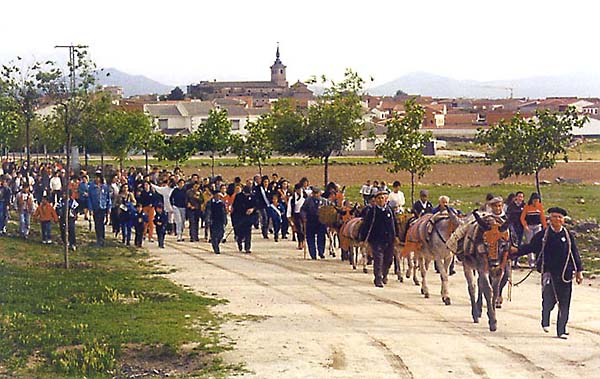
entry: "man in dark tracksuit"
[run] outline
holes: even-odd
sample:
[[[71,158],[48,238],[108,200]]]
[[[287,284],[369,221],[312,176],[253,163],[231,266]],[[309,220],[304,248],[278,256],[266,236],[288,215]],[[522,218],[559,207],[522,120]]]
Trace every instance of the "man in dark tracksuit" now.
[[[225,230],[225,226],[227,222],[227,214],[222,193],[217,190],[213,192],[213,196],[207,205],[206,212],[207,210],[207,217],[210,228],[211,243],[215,254],[220,254],[220,250],[219,245],[223,239]]]
[[[550,324],[550,314],[556,303],[558,304],[557,336],[562,339],[566,339],[568,335],[566,328],[568,322],[572,287],[573,272],[576,272],[575,277],[577,283],[581,284],[583,280],[583,265],[573,235],[563,227],[564,219],[567,213],[563,208],[554,207],[549,209],[550,219],[550,226],[545,230],[538,232],[528,244],[521,245],[516,256],[526,255],[532,252],[536,254],[536,258],[538,271],[542,273],[542,317],[541,324],[544,331],[548,333]]]
[[[372,250],[373,258],[374,283],[376,287],[383,287],[387,282],[387,278],[390,267],[393,261],[394,251],[394,243],[398,232],[398,228],[393,210],[386,202],[387,192],[383,191],[379,191],[375,196],[375,204],[368,207],[360,232],[361,240],[368,242]]]

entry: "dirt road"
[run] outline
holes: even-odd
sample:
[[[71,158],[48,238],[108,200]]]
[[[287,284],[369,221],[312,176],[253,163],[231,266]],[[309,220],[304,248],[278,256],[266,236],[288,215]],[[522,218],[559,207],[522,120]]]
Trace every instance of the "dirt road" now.
[[[444,306],[439,294],[439,277],[429,272],[431,299],[424,299],[412,281],[401,283],[394,279],[383,289],[373,287],[371,272],[365,274],[330,256],[324,261],[304,261],[294,242],[265,240],[254,234],[252,255],[239,254],[231,241],[225,244],[221,255],[212,254],[209,243],[176,243],[167,237],[167,248],[160,251],[153,246],[149,250],[166,265],[176,268],[169,278],[194,290],[227,299],[230,303],[217,307],[218,312],[259,316],[259,321],[227,322],[222,331],[236,342],[235,349],[223,356],[230,363],[244,362],[251,373],[242,376],[250,378],[495,378],[597,377],[600,367],[600,290],[597,285],[589,286],[589,281],[575,288],[571,307],[570,336],[569,340],[556,339],[553,324],[551,333],[545,334],[539,324],[540,300],[539,276],[535,274],[512,292],[512,302],[507,301],[498,314],[498,332],[488,332],[486,316],[477,324],[472,323],[465,281],[461,270],[450,278],[452,305]],[[524,270],[515,273],[515,280],[525,276]]]

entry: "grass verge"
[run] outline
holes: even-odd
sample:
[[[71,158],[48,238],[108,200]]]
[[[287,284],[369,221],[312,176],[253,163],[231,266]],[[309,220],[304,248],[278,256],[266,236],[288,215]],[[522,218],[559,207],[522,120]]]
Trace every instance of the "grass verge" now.
[[[71,255],[72,269],[66,270],[61,267],[62,260],[61,245],[42,245],[36,230],[28,241],[13,237],[3,237],[0,241],[0,339],[0,376],[29,377],[106,377],[157,376],[172,375],[224,377],[241,368],[223,364],[217,353],[230,348],[219,332],[220,319],[211,312],[211,307],[223,301],[195,295],[156,275],[158,269],[148,261],[148,254],[142,250],[113,245],[101,249],[85,244]],[[10,225],[9,231],[16,235],[15,225]],[[90,233],[79,233],[80,240]]]

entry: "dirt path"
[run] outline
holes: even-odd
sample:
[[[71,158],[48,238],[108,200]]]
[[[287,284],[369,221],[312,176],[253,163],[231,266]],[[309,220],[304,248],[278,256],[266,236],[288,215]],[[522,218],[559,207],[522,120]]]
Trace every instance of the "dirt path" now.
[[[540,301],[539,276],[535,275],[513,291],[513,297],[498,314],[498,332],[488,332],[486,317],[478,325],[471,322],[465,281],[461,271],[450,279],[453,306],[444,306],[439,296],[439,276],[429,273],[431,299],[424,299],[412,282],[391,281],[383,290],[372,285],[372,273],[364,274],[333,258],[322,261],[304,261],[294,242],[282,241],[277,244],[254,234],[252,255],[239,254],[231,241],[223,245],[221,256],[214,255],[207,243],[176,243],[168,238],[167,249],[161,251],[151,246],[150,251],[167,265],[177,269],[169,278],[192,289],[227,299],[230,303],[217,307],[218,312],[265,317],[260,321],[228,322],[223,327],[223,332],[236,342],[235,349],[223,355],[229,363],[243,362],[252,373],[242,376],[250,378],[428,378],[436,377],[514,378],[594,377],[600,368],[600,291],[597,286],[576,286],[573,295],[570,326],[571,337],[567,341],[554,338],[554,333],[544,334],[539,324]],[[524,277],[525,271],[515,272],[515,279]]]

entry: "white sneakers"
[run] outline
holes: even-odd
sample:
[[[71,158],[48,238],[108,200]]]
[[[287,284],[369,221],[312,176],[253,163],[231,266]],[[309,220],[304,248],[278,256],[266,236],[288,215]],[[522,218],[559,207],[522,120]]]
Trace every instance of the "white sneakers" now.
[[[543,331],[546,333],[550,332],[549,331],[549,327],[545,326],[542,326]]]
[[[558,338],[566,340],[567,338],[568,340],[568,334],[566,333],[564,333],[559,336],[558,337]]]

